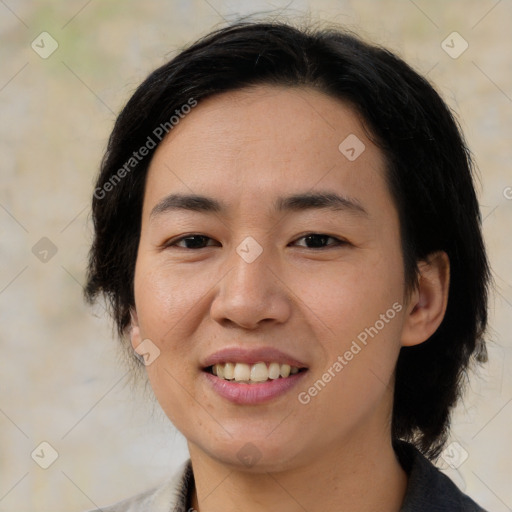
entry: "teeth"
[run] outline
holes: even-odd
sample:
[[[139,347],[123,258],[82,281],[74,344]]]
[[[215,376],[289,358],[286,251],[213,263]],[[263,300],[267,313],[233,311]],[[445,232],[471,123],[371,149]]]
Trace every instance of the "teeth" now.
[[[234,379],[239,382],[242,381],[246,381],[250,380],[251,369],[250,368],[248,364],[238,363],[237,363],[234,368]],[[222,364],[217,366],[222,367]]]
[[[282,378],[285,378],[289,376],[291,368],[290,365],[284,364],[280,366],[280,374]]]
[[[268,374],[269,378],[274,380],[280,377],[280,367],[279,363],[274,362],[269,365]]]
[[[232,363],[226,363],[224,366],[224,378],[228,380],[233,380],[234,378],[234,371],[235,365]]]
[[[276,362],[272,362],[268,365],[262,361],[252,365],[242,363],[233,363],[229,362],[224,364],[216,364],[212,366],[212,373],[218,377],[225,380],[234,380],[237,382],[254,383],[259,382],[264,382],[269,379],[274,380],[280,377],[285,378],[291,374],[295,374],[299,372],[299,367],[292,367],[287,364],[280,364]]]
[[[254,382],[263,382],[268,380],[268,369],[265,363],[261,362],[255,364],[251,367],[250,380]]]

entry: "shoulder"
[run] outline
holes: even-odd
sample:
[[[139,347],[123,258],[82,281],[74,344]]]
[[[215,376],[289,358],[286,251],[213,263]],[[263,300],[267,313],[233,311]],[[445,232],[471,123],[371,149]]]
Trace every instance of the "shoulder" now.
[[[119,502],[106,507],[100,507],[87,512],[145,512],[149,511],[154,512],[186,512],[186,504],[192,473],[190,458],[180,466],[169,481],[163,484]]]
[[[403,442],[396,442],[395,450],[402,466],[408,474],[409,478],[405,499],[400,512],[441,512],[445,511],[454,512],[484,512],[486,511],[465,494],[443,473],[436,467],[411,444]]]

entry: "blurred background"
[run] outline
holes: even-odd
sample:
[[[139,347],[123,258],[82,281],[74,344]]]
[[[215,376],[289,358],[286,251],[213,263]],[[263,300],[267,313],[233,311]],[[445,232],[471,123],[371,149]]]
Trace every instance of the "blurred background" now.
[[[3,355],[0,362],[0,512],[77,512],[112,503],[163,481],[188,456],[183,438],[152,403],[149,393],[133,391],[108,319],[100,306],[90,309],[81,300],[87,253],[91,238],[90,205],[93,183],[116,114],[146,75],[196,38],[242,15],[264,10],[284,20],[307,16],[314,22],[326,20],[352,28],[367,38],[392,49],[432,81],[459,118],[480,172],[478,191],[484,221],[483,226],[496,285],[490,304],[489,364],[471,379],[467,394],[455,414],[451,443],[438,464],[462,489],[491,512],[512,511],[512,437],[509,431],[512,417],[511,327],[512,305],[512,71],[512,2],[497,0],[393,0],[237,1],[211,0],[101,1],[97,0],[49,1],[0,0],[0,227],[0,345]]]

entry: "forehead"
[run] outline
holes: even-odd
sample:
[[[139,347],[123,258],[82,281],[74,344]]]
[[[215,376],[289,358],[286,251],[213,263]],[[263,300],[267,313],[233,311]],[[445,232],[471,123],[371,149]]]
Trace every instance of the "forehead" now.
[[[256,207],[266,202],[272,203],[285,192],[290,194],[318,190],[335,190],[361,203],[368,202],[377,207],[390,199],[384,176],[385,162],[381,151],[370,141],[358,114],[350,105],[311,88],[259,86],[217,95],[203,100],[174,127],[155,152],[148,171],[145,202],[153,205],[172,192],[216,196],[228,204],[243,201]]]

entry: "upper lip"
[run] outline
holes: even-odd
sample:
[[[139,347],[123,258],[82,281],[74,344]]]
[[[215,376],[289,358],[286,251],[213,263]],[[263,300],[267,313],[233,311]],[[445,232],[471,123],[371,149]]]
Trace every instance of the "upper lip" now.
[[[206,357],[202,363],[203,368],[207,368],[215,364],[220,364],[229,362],[238,363],[254,364],[260,362],[264,362],[268,363],[275,362],[301,368],[306,368],[306,365],[297,359],[279,350],[272,347],[265,347],[249,349],[240,347],[227,347],[216,352]]]

